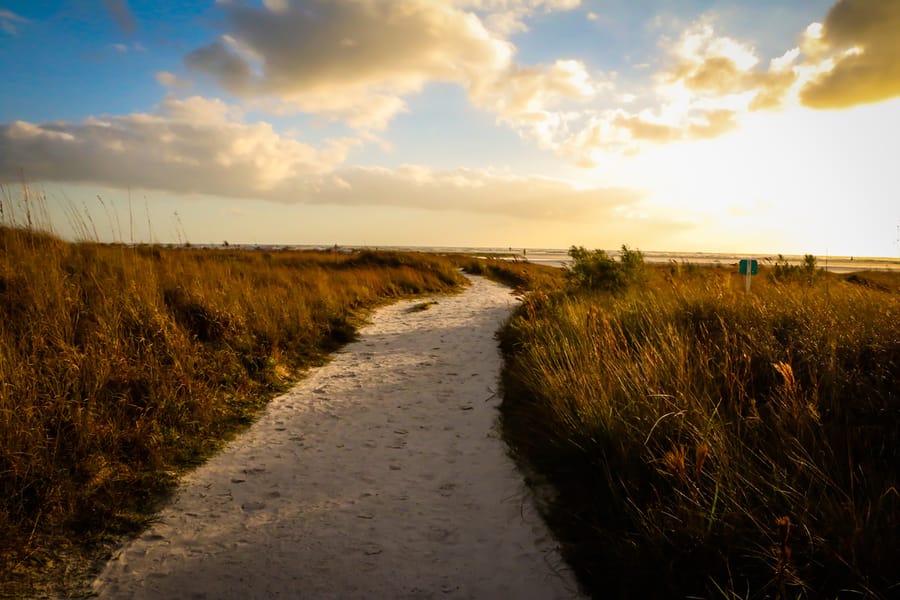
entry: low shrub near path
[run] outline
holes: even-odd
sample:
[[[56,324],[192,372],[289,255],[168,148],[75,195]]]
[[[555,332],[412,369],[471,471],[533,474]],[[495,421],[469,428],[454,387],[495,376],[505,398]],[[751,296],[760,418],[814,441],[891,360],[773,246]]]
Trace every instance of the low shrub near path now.
[[[249,423],[269,398],[336,347],[352,339],[362,311],[395,297],[455,290],[464,281],[450,260],[426,254],[367,252],[352,253],[171,248],[72,243],[21,228],[0,227],[0,591],[17,596],[30,596],[37,583],[66,568],[59,560],[67,554],[86,552],[109,535],[133,530],[145,522],[156,500],[173,485],[180,471],[203,460],[234,432]]]
[[[813,278],[760,277],[748,295],[736,273],[716,268],[647,268],[642,282],[609,288],[579,285],[579,277],[570,277],[568,286],[529,295],[500,335],[505,355],[503,417],[504,434],[518,458],[557,488],[548,516],[582,582],[597,598],[783,598],[894,597],[900,595],[900,353],[900,274],[821,275]]]

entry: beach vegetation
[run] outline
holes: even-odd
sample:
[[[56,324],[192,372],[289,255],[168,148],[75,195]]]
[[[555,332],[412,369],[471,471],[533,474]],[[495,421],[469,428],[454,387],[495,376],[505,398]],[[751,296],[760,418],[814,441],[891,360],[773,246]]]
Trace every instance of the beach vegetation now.
[[[780,253],[775,260],[769,275],[772,279],[780,281],[792,280],[795,281],[804,281],[810,283],[824,275],[825,271],[818,267],[818,261],[816,256],[811,254],[805,254],[800,264],[792,264]]]
[[[586,590],[597,598],[781,598],[896,597],[900,588],[900,563],[895,559],[900,519],[900,273],[863,272],[840,276],[819,271],[813,259],[793,268],[777,264],[746,293],[736,268],[644,266],[644,282],[624,285],[610,256],[576,249],[567,285],[528,294],[500,335],[504,355],[502,421],[505,438],[531,480],[554,490],[544,514]]]
[[[71,561],[104,553],[117,536],[141,529],[184,470],[200,463],[235,433],[250,424],[268,400],[353,337],[368,309],[394,299],[456,290],[465,281],[454,262],[436,255],[392,252],[327,252],[198,247],[67,242],[25,224],[0,226],[0,532],[0,590],[18,598],[52,594],[37,584],[62,585],[81,571]]]
[[[492,257],[474,257],[463,255],[447,255],[450,259],[460,266],[466,273],[486,277],[492,280],[510,287],[519,292],[523,292],[527,290],[544,290],[557,289],[563,282],[563,272],[560,268],[516,259],[512,260]]]
[[[566,272],[567,279],[573,286],[591,290],[618,291],[634,284],[642,282],[646,277],[643,254],[638,250],[632,250],[626,245],[622,245],[618,262],[604,250],[588,250],[583,247],[575,246],[570,247],[568,254],[572,261]]]

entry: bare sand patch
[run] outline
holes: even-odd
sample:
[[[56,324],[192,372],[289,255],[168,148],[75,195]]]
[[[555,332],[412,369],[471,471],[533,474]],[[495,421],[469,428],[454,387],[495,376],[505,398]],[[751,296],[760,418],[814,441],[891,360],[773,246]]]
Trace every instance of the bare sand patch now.
[[[461,295],[436,298],[437,303],[412,311],[421,301],[403,302],[377,310],[357,341],[347,346],[327,365],[315,370],[288,393],[274,400],[257,423],[209,462],[186,477],[173,502],[162,512],[157,523],[118,552],[92,585],[101,598],[578,598],[575,580],[565,566],[501,440],[497,424],[497,379],[501,364],[494,333],[516,303],[509,289],[474,276],[472,286]]]

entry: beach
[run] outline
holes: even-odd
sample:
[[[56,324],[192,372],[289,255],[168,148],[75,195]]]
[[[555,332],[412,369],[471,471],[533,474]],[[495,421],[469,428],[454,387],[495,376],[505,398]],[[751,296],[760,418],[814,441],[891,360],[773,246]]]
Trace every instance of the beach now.
[[[579,598],[578,590],[503,443],[497,422],[499,355],[494,334],[518,302],[509,289],[475,276],[471,286],[459,295],[400,302],[376,311],[358,338],[288,392],[272,401],[258,421],[208,462],[185,477],[174,498],[148,530],[118,550],[91,587],[102,598]]]

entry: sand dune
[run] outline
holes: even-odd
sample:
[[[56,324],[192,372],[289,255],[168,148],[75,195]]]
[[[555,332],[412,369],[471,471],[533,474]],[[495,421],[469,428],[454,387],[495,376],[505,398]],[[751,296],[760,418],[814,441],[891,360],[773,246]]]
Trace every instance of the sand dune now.
[[[102,598],[574,598],[578,592],[505,449],[496,427],[497,383],[500,361],[493,334],[516,302],[507,289],[477,277],[462,295],[437,298],[438,303],[423,311],[410,311],[415,302],[403,302],[378,310],[359,338],[289,392],[273,401],[261,419],[246,433],[185,480],[172,504],[160,514],[159,522],[118,552],[92,586]]]

